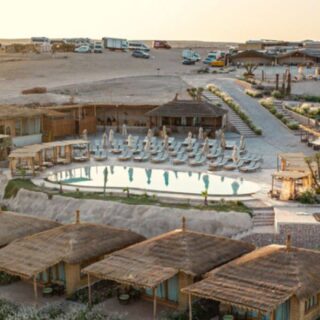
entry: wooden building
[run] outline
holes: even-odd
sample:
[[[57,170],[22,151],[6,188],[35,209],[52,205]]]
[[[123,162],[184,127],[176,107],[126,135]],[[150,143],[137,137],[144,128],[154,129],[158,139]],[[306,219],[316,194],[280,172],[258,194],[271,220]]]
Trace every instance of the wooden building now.
[[[84,269],[83,272],[88,274],[89,284],[90,289],[90,279],[93,278],[113,280],[124,285],[140,289],[146,299],[152,299],[154,308],[153,313],[153,318],[156,319],[156,309],[157,301],[168,306],[176,308],[184,309],[188,306],[187,296],[180,293],[180,289],[199,280],[207,272],[213,268],[218,267],[240,256],[253,250],[254,246],[244,242],[216,236],[189,231],[185,227],[184,219],[182,229],[176,230],[147,240],[107,256],[104,260],[98,262]]]
[[[308,166],[305,160],[306,156],[302,153],[282,153],[277,156],[277,170],[272,176],[272,185],[270,193],[271,197],[276,198],[280,200],[286,201],[291,200],[296,200],[300,194],[312,188],[313,182],[312,175]]]
[[[292,51],[282,54],[278,55],[276,60],[276,64],[283,65],[318,65],[320,62],[320,50],[304,49],[300,49],[298,50]]]
[[[31,144],[38,143],[42,143],[42,123],[44,111],[39,108],[35,108],[12,106],[0,106],[0,135],[7,135],[11,137],[13,146],[19,147]]]
[[[5,246],[18,239],[38,233],[47,230],[60,226],[60,224],[53,221],[38,218],[22,214],[15,213],[6,211],[7,212],[0,211],[0,248]]]
[[[60,106],[55,106],[42,108],[48,111],[44,119],[44,127],[43,129],[45,137],[45,141],[53,141],[58,138],[69,136],[78,136],[82,134],[84,130],[87,130],[87,133],[90,134],[96,133],[97,129],[97,122],[96,105],[64,105]]]
[[[70,140],[58,141],[26,146],[22,148],[16,149],[10,153],[8,157],[9,161],[9,167],[12,176],[17,175],[21,169],[26,172],[26,174],[35,176],[36,172],[51,166],[58,164],[70,164],[74,159],[74,148],[81,146],[85,148],[82,152],[88,161],[90,158],[90,142],[86,140],[77,139],[75,140]]]
[[[33,281],[34,287],[35,298],[37,298],[38,292],[38,286],[47,287],[54,283],[64,284],[67,295],[71,294],[86,282],[80,269],[103,258],[105,255],[124,248],[145,239],[145,238],[135,233],[128,230],[114,228],[106,225],[102,225],[87,223],[81,223],[78,211],[76,223],[57,227],[53,229],[22,238],[12,243],[0,250],[0,270],[9,274],[21,277],[22,279]]]
[[[182,290],[186,294],[188,294],[191,302],[192,298],[201,298],[213,300],[220,303],[220,315],[231,315],[234,319],[255,320],[311,320],[318,319],[320,315],[320,252],[292,247],[289,238],[286,246],[272,245],[261,248],[208,273],[205,279]],[[188,319],[192,320],[191,311]],[[193,307],[190,302],[190,309]]]
[[[226,110],[219,106],[211,104],[207,102],[199,100],[178,100],[177,98],[150,111],[146,114],[149,118],[149,127],[156,127],[160,129],[165,126],[173,132],[187,132],[191,131],[196,133],[201,126],[208,134],[214,134],[215,132],[223,127],[223,116],[227,117],[227,110]]]

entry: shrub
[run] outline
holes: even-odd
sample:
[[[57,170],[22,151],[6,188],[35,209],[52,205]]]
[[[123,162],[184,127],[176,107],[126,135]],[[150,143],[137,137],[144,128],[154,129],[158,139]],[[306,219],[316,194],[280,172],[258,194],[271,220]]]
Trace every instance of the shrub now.
[[[298,130],[299,128],[299,124],[295,122],[289,122],[288,124],[287,122],[287,127],[292,130]]]
[[[278,119],[282,120],[284,116],[283,114],[276,112],[276,114],[275,114]]]
[[[20,278],[16,276],[12,276],[4,272],[0,272],[0,285],[7,285],[20,280]]]
[[[273,98],[279,99],[283,99],[284,97],[284,96],[280,91],[276,90],[273,90],[271,94]]]
[[[260,98],[264,95],[263,94],[261,91],[249,89],[247,89],[246,88],[245,93],[248,95],[254,98]]]
[[[300,203],[305,204],[317,204],[318,202],[316,194],[311,190],[304,191],[306,192],[301,193],[297,199]]]

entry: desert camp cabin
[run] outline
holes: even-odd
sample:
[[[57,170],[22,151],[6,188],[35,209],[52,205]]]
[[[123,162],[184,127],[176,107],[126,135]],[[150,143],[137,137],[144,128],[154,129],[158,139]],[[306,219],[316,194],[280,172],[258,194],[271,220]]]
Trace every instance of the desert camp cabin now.
[[[188,304],[186,295],[180,293],[180,289],[199,280],[205,273],[253,250],[254,246],[244,242],[216,236],[194,232],[187,230],[183,221],[182,229],[175,230],[147,240],[131,246],[125,249],[115,252],[104,259],[85,268],[83,272],[88,274],[89,284],[89,292],[90,290],[90,278],[111,280],[130,287],[140,289],[146,299],[153,299],[154,307],[154,319],[156,316],[156,307],[157,301],[176,308],[185,309]]]
[[[205,279],[184,289],[183,292],[189,295],[189,302],[192,297],[214,300],[220,303],[220,315],[228,315],[233,316],[237,319],[264,320],[311,320],[318,319],[320,315],[320,252],[316,251],[292,247],[289,240],[286,246],[274,245],[263,247],[208,273]],[[190,311],[190,320],[192,316]]]
[[[79,213],[77,213],[77,223],[59,226],[50,230],[38,233],[25,237],[13,242],[4,248],[0,250],[0,270],[9,274],[18,276],[25,280],[33,281],[35,298],[37,299],[38,293],[38,286],[47,287],[54,283],[64,286],[68,295],[71,294],[82,285],[86,283],[86,280],[81,273],[81,269],[92,263],[102,259],[105,255],[133,244],[146,239],[135,233],[128,230],[115,228],[105,225],[86,223],[80,223]]]

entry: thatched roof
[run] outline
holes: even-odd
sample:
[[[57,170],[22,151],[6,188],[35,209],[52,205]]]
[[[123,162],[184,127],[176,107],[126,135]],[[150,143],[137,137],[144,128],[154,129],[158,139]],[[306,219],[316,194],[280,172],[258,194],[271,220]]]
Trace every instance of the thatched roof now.
[[[35,275],[60,262],[72,264],[78,264],[124,248],[134,243],[144,240],[145,238],[135,233],[128,230],[115,228],[105,225],[100,225],[84,223],[74,223],[76,224],[65,225],[27,237],[23,238],[12,243],[0,251],[0,270],[26,278],[30,278]]]
[[[292,247],[288,250],[286,246],[271,245],[252,252],[238,259],[233,261],[222,267],[207,274],[207,278],[182,290],[182,291],[200,297],[214,300],[251,310],[259,310],[266,313],[272,311],[295,294],[299,300],[320,292],[320,252]]]
[[[288,180],[295,180],[304,178],[310,176],[310,173],[305,172],[293,171],[279,171],[274,173],[273,172],[272,176],[279,179]]]
[[[11,212],[7,212],[0,211],[0,247],[2,247],[17,239],[27,236],[60,226],[60,224],[52,221],[15,213]]]
[[[193,100],[179,100],[175,99],[150,111],[146,113],[147,116],[151,116],[174,117],[213,117],[211,118],[221,117],[228,112],[220,107],[209,103],[205,101]]]
[[[1,105],[0,108],[0,120],[4,120],[22,118],[30,118],[43,115],[46,111],[39,108],[33,108],[17,106],[5,105]]]
[[[288,171],[310,171],[307,164],[305,160],[306,156],[305,157],[304,153],[282,153],[278,155],[278,156],[280,160],[285,162],[286,163],[286,167],[285,170]]]
[[[8,157],[9,159],[20,158],[31,158],[36,157],[39,152],[57,147],[61,147],[70,146],[81,144],[89,144],[90,142],[86,140],[80,139],[76,139],[74,140],[70,140],[58,141],[43,143],[41,144],[29,145],[13,150]]]
[[[253,250],[254,246],[247,243],[226,238],[183,230],[176,230],[157,237],[153,238],[112,254],[107,257],[103,260],[92,265],[84,269],[85,272],[95,277],[113,280],[121,283],[125,283],[147,288],[154,288],[164,281],[172,277],[180,271],[192,276],[200,276],[212,269],[240,256]]]
[[[255,50],[247,50],[231,55],[230,59],[245,58],[253,58],[251,57],[263,58],[272,60],[272,55],[268,54],[267,53]]]

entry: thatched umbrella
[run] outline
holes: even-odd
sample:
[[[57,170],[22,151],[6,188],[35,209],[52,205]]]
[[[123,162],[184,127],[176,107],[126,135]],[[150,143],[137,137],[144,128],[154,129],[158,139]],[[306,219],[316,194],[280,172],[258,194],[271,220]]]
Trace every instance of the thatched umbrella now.
[[[164,148],[167,150],[169,147],[169,139],[168,135],[165,135],[164,138]]]
[[[299,80],[300,79],[301,80],[305,78],[304,69],[303,65],[302,67],[301,65],[298,69]]]
[[[240,151],[242,151],[246,149],[246,144],[244,138],[243,134],[242,136],[241,134],[239,146]]]
[[[205,140],[204,139],[203,149],[202,147],[202,152],[203,154],[207,154],[209,151],[209,140],[207,136]]]
[[[225,113],[222,118],[222,128],[225,128],[227,124],[227,116]]]
[[[320,67],[318,66],[316,66],[315,71],[315,77],[318,77],[316,78],[320,77]]]
[[[188,148],[192,148],[192,134],[193,133],[189,132],[187,138],[187,140]]]
[[[144,149],[145,152],[149,152],[151,146],[151,142],[150,139],[147,139]]]
[[[147,137],[150,139],[153,137],[153,133],[152,129],[148,129]]]
[[[126,137],[128,135],[127,131],[127,127],[126,124],[123,124],[122,127],[122,136]]]
[[[224,132],[221,132],[220,141],[220,145],[222,149],[225,149],[226,147],[226,142]]]
[[[88,138],[87,129],[84,129],[82,135],[82,139],[84,140],[88,140]]]
[[[109,142],[111,146],[113,143],[114,137],[114,133],[113,129],[110,129],[109,136]]]
[[[199,140],[203,140],[204,139],[203,128],[201,127],[200,126],[198,134],[198,138]]]
[[[234,163],[237,163],[239,160],[238,151],[238,147],[236,146],[234,146],[232,154],[232,159]]]
[[[128,147],[131,148],[133,147],[133,141],[132,136],[130,133],[128,136],[128,141],[127,139],[128,143]]]
[[[108,141],[108,137],[106,132],[104,132],[102,136],[102,144],[101,142],[103,149],[107,149]]]
[[[162,135],[164,139],[167,135],[167,130],[165,125],[163,125],[162,134]]]

